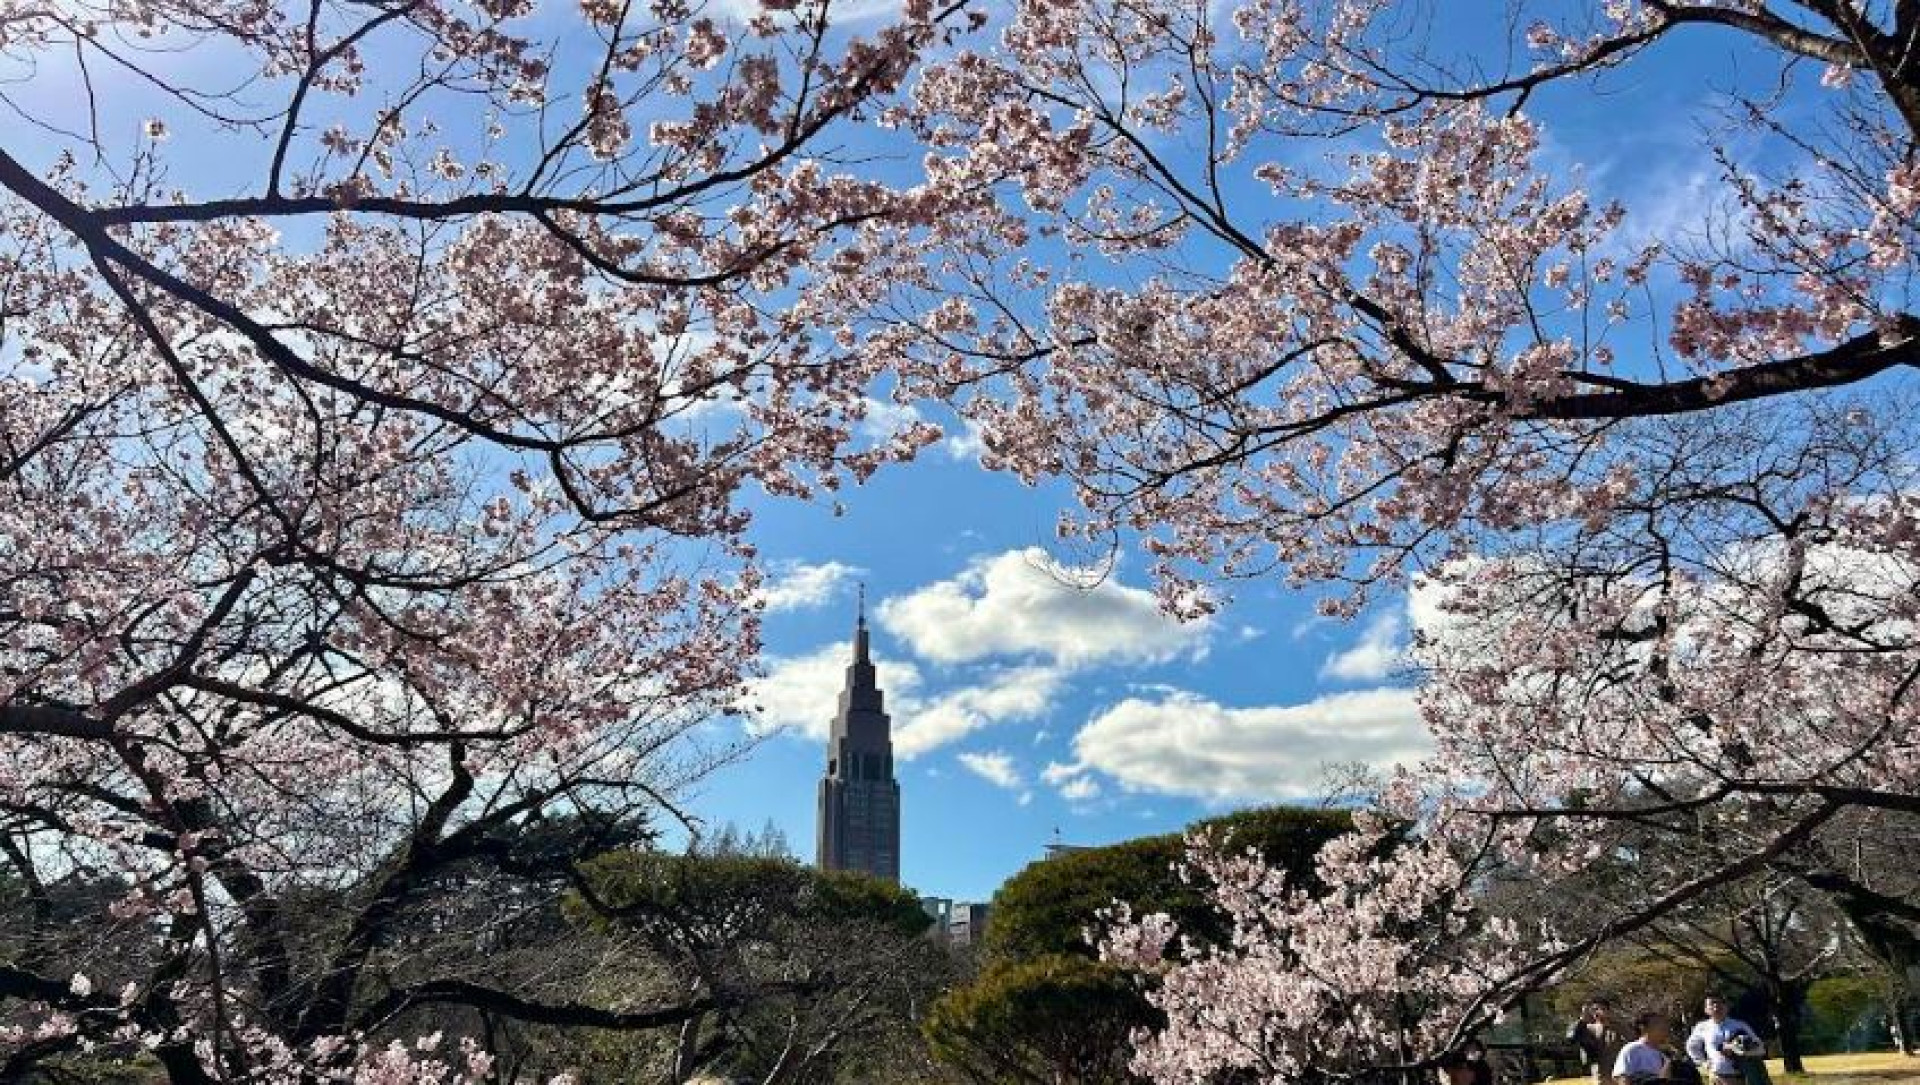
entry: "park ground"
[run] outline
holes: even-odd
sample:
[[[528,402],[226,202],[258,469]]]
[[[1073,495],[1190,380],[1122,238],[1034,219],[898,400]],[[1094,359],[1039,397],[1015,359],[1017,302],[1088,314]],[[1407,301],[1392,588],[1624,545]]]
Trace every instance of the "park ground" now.
[[[1893,1052],[1865,1053],[1809,1056],[1805,1059],[1807,1073],[1786,1075],[1779,1059],[1770,1060],[1768,1065],[1775,1082],[1787,1085],[1920,1085],[1920,1058],[1906,1056]],[[1563,1078],[1550,1081],[1546,1085],[1583,1085],[1588,1078]]]

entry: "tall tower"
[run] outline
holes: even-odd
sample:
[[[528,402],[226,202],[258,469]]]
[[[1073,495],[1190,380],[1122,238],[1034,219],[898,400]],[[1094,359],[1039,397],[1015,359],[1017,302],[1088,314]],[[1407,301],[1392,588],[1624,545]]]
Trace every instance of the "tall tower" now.
[[[853,656],[832,725],[826,772],[819,785],[818,810],[817,865],[823,869],[863,871],[896,883],[899,879],[900,849],[900,789],[894,776],[890,724],[871,659],[863,591],[855,632]]]

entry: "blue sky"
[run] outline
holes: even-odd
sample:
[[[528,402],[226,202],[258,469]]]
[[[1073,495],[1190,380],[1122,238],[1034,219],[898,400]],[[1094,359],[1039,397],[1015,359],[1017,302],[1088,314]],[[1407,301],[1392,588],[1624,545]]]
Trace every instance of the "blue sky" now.
[[[1079,592],[1042,566],[1076,559],[1054,547],[1053,524],[1071,496],[1058,488],[1031,489],[977,467],[958,432],[912,465],[887,471],[831,504],[758,501],[753,536],[772,569],[761,738],[747,756],[706,779],[691,804],[704,819],[755,828],[771,817],[804,856],[812,853],[815,783],[823,765],[823,740],[852,624],[855,583],[866,582],[881,670],[900,738],[905,881],[928,893],[982,899],[1058,833],[1069,842],[1094,843],[1175,829],[1206,813],[1259,801],[1313,800],[1323,762],[1417,756],[1424,740],[1397,657],[1409,622],[1405,597],[1385,597],[1353,624],[1317,620],[1313,599],[1271,582],[1239,586],[1237,600],[1205,626],[1179,627],[1155,613],[1139,562],[1126,556],[1099,586]],[[1529,106],[1546,124],[1546,160],[1599,196],[1627,200],[1629,235],[1654,235],[1698,215],[1715,173],[1701,126],[1720,120],[1705,108],[1735,86],[1764,89],[1775,65],[1751,62],[1736,37],[1706,30],[1681,35],[1602,83],[1602,98],[1585,89],[1540,93]],[[179,123],[172,178],[210,196],[257,189],[258,170],[236,169],[265,150],[243,134],[201,144]],[[54,115],[71,112],[79,86],[72,73],[52,64],[8,91],[19,105]],[[107,84],[102,110],[110,141],[165,107],[125,80]],[[44,165],[62,139],[21,131],[8,148]],[[170,61],[180,73],[225,80],[220,55],[183,54]],[[1498,16],[1505,4],[1446,1],[1435,10]],[[1436,28],[1443,42],[1474,33],[1473,19]],[[534,19],[566,14],[571,0],[545,0]],[[1802,85],[1818,77],[1817,65],[1804,65]]]
[[[881,679],[894,715],[903,797],[903,879],[923,892],[980,899],[1041,850],[1056,828],[1068,842],[1104,842],[1175,829],[1208,812],[1260,800],[1312,798],[1322,762],[1353,756],[1384,763],[1389,753],[1417,754],[1423,741],[1409,695],[1393,686],[1403,603],[1396,598],[1356,627],[1316,619],[1310,596],[1255,584],[1224,614],[1203,626],[1182,626],[1158,615],[1139,571],[1126,563],[1091,590],[1069,583],[1047,564],[1073,558],[1052,544],[1052,523],[1069,495],[982,471],[954,441],[843,496],[843,516],[826,506],[785,502],[762,506],[753,532],[774,567],[767,630],[769,676],[758,697],[769,732],[745,759],[709,777],[693,806],[703,816],[755,828],[770,817],[803,854],[811,854],[816,780],[854,618],[856,583],[866,583]]]
[[[1206,627],[1184,630],[1151,617],[1141,562],[1127,557],[1091,599],[1061,585],[1049,596],[1044,573],[1016,575],[1056,551],[1051,526],[1072,495],[987,474],[951,444],[842,497],[843,517],[821,507],[786,504],[762,508],[754,536],[791,588],[767,622],[769,723],[782,724],[743,761],[711,778],[694,807],[710,818],[756,826],[771,817],[804,856],[812,851],[814,784],[823,766],[822,739],[852,622],[855,580],[865,580],[876,610],[881,683],[889,692],[903,743],[903,879],[923,892],[983,899],[1058,833],[1069,842],[1095,843],[1172,830],[1219,809],[1268,801],[1315,801],[1323,763],[1417,756],[1425,741],[1399,655],[1411,620],[1405,595],[1384,597],[1352,624],[1318,619],[1313,597],[1272,582],[1237,586],[1237,599]],[[1717,106],[1732,88],[1759,94],[1778,69],[1771,57],[1758,64],[1736,36],[1706,31],[1677,35],[1591,91],[1547,91],[1529,104],[1546,126],[1542,164],[1601,199],[1620,199],[1629,206],[1628,239],[1668,236],[1697,222],[1719,185],[1706,132],[1724,133]],[[1015,620],[1025,606],[1053,619],[1053,636]],[[955,721],[955,704],[1001,708]],[[1810,63],[1797,74],[1803,87],[1820,75]],[[1442,40],[1472,32],[1443,24]]]

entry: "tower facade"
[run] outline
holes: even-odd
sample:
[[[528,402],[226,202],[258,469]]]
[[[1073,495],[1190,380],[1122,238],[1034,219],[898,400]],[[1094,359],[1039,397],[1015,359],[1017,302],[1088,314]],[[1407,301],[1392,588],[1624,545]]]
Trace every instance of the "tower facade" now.
[[[894,772],[890,725],[870,654],[869,634],[862,605],[856,626],[852,661],[848,668],[830,733],[827,770],[818,787],[817,865],[823,869],[863,871],[895,883],[899,880],[900,850],[900,790]]]

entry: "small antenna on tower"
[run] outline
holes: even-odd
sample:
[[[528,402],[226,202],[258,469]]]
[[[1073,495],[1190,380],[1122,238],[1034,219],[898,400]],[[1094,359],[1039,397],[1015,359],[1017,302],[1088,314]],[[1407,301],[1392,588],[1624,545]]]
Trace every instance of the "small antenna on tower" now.
[[[865,588],[864,581],[860,581],[857,587],[857,621],[859,625],[864,626],[865,622],[864,612],[865,604]]]

